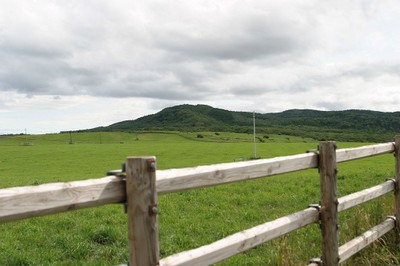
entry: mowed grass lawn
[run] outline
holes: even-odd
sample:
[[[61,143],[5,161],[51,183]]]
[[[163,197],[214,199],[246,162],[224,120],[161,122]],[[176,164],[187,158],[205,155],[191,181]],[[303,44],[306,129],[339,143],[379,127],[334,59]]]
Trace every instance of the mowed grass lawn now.
[[[253,151],[252,135],[244,134],[206,132],[202,133],[184,133],[172,132],[139,134],[117,133],[82,133],[8,137],[0,138],[0,188],[77,180],[103,177],[108,170],[118,169],[127,156],[156,155],[158,169],[176,168],[235,161],[254,156]],[[161,258],[178,252],[208,244],[228,235],[306,208],[308,204],[319,202],[319,177],[317,168],[293,173],[159,196],[159,233]],[[116,265],[127,262],[127,218],[121,204],[111,205],[7,223],[0,225],[0,265]],[[311,225],[219,263],[219,265],[305,265],[311,257],[320,257],[321,239],[318,225]],[[392,154],[338,164],[338,192],[341,196],[382,183],[387,178],[392,178],[394,174],[394,160]],[[341,244],[351,239],[383,220],[393,212],[393,195],[389,195],[354,209],[339,214]],[[310,139],[272,135],[261,136],[257,145],[257,157],[266,158],[303,153],[307,150],[316,149],[318,143]],[[346,265],[398,265],[399,251],[394,244],[393,233],[389,235],[348,261]],[[366,145],[361,143],[338,143],[338,148]]]

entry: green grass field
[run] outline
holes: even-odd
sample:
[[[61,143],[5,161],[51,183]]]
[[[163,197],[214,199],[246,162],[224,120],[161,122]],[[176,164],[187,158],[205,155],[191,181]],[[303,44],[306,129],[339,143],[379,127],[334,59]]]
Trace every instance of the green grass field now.
[[[118,169],[127,156],[156,155],[158,169],[176,168],[235,161],[253,157],[252,135],[245,134],[205,132],[199,133],[156,132],[152,133],[83,133],[0,137],[0,188],[77,180],[103,177],[108,170]],[[294,173],[165,195],[159,196],[159,233],[161,257],[210,243],[228,235],[303,209],[310,203],[319,203],[319,177],[317,168]],[[111,205],[7,223],[0,225],[0,265],[116,265],[127,262],[127,223],[122,204]],[[321,239],[318,225],[311,225],[224,261],[217,265],[305,265],[310,258],[321,256]],[[394,163],[393,154],[338,164],[338,191],[341,196],[382,183],[387,178],[392,178],[394,174]],[[339,214],[341,244],[348,241],[391,215],[393,196],[389,195]],[[280,135],[260,136],[257,145],[257,157],[266,158],[303,153],[307,150],[316,149],[318,143],[311,139]],[[394,235],[390,234],[348,261],[344,265],[398,265],[399,251],[393,243]],[[338,148],[366,145],[362,143],[338,143]]]

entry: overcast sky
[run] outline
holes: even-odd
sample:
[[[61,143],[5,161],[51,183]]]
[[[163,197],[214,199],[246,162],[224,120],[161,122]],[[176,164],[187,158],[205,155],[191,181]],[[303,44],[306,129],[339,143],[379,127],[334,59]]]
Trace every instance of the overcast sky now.
[[[73,0],[64,1],[0,0],[0,133],[46,133],[105,126],[119,121],[138,118],[178,104],[204,104],[235,111],[277,112],[293,108],[326,110],[367,109],[382,111],[400,111],[400,0],[338,0],[326,1],[314,0],[192,1]]]

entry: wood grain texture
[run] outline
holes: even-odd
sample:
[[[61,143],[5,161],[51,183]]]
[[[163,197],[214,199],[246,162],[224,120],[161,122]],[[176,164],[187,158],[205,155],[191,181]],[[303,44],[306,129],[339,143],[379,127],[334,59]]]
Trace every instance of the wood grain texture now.
[[[157,190],[159,194],[175,192],[190,189],[211,186],[245,180],[269,176],[317,167],[317,155],[313,153],[306,153],[297,155],[255,160],[251,161],[218,164],[188,168],[164,170],[157,171]]]
[[[93,207],[111,203],[125,202],[125,181],[121,178],[112,176],[97,179],[93,179],[63,183],[52,183],[35,186],[8,188],[0,190],[0,223],[32,217],[45,215],[84,208]]]
[[[310,208],[297,212],[249,229],[236,233],[227,237],[205,246],[173,255],[169,257],[165,258],[160,261],[160,266],[175,266],[180,265],[195,266],[210,265],[219,261],[249,249],[287,233],[318,221],[319,217],[318,210],[314,208]]]
[[[338,229],[337,210],[338,204],[337,195],[336,172],[337,174],[336,163],[336,146],[335,142],[321,142],[319,145],[319,160],[320,182],[321,204],[321,222],[322,244],[322,259],[324,266],[331,266],[338,265],[339,258],[338,257]]]
[[[157,215],[157,203],[156,180],[155,157],[128,157],[126,161],[126,183],[127,203],[128,223],[129,265],[134,266],[149,266],[158,264],[159,256],[158,230]]]
[[[339,253],[340,259],[339,263],[343,262],[373,242],[378,239],[382,236],[387,233],[395,227],[395,223],[394,220],[389,218],[382,223],[372,228],[361,235],[361,236],[357,237],[343,245],[339,249]]]
[[[395,152],[394,151],[394,143],[392,142],[388,142],[390,143],[385,143],[365,146],[354,148],[339,149],[336,153],[336,161],[338,162],[342,162],[359,159],[378,155]]]
[[[340,212],[353,207],[361,204],[384,195],[392,191],[394,191],[395,184],[394,182],[390,180],[385,182],[381,184],[364,190],[351,194],[342,197],[338,199],[339,204],[338,207],[338,212]]]
[[[395,210],[395,216],[397,221],[396,227],[397,243],[399,243],[400,241],[400,135],[395,136],[395,183],[396,181],[395,188],[395,193],[394,198],[395,204],[394,202]]]

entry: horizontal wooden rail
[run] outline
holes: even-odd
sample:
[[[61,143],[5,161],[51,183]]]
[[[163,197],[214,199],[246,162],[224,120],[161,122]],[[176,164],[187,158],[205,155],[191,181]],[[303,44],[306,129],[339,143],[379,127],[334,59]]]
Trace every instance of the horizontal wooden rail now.
[[[94,179],[64,183],[53,183],[34,186],[0,189],[0,223],[31,217],[57,213],[72,210],[103,205],[105,204],[123,202],[125,201],[125,182],[122,178],[111,176],[98,179]]]
[[[173,266],[181,265],[194,266],[209,265],[220,261],[224,259],[249,249],[297,229],[316,222],[319,220],[319,211],[315,208],[307,208],[307,209],[279,218],[275,220],[234,234],[210,244],[199,248],[175,254],[161,260],[159,266]]]
[[[345,196],[338,199],[339,204],[338,207],[338,212],[340,212],[366,202],[384,195],[394,190],[395,183],[393,181],[389,180],[381,184],[361,191],[351,194]]]
[[[387,233],[391,230],[395,228],[395,220],[392,218],[388,218],[382,223],[376,226],[365,232],[361,235],[346,243],[339,247],[339,263],[342,263],[348,259],[352,256],[360,251]],[[307,266],[320,266],[320,263],[311,262]]]
[[[112,203],[124,202],[126,200],[125,181],[123,178],[115,176],[104,177],[104,178],[63,183],[55,183],[23,187],[0,189],[0,223],[26,218],[51,214]],[[279,157],[271,159],[257,160],[252,161],[220,164],[187,168],[164,170],[157,170],[157,176],[156,186],[158,194],[162,194],[194,188],[209,186],[272,175],[316,167],[317,157],[315,154],[301,154],[292,156]]]
[[[278,157],[269,159],[262,159],[250,161],[217,164],[213,165],[190,168],[163,170],[157,171],[157,190],[159,194],[175,192],[190,189],[210,186],[263,177],[292,172],[317,167],[317,155],[313,153],[307,153],[298,155]]]
[[[104,178],[64,183],[56,183],[34,186],[0,189],[0,223],[31,217],[44,215],[113,203],[123,202],[126,200],[125,181],[122,177],[110,176]],[[286,173],[317,167],[318,154],[312,153],[250,161],[219,164],[177,169],[157,170],[157,177],[156,186],[158,195],[190,189],[216,185]],[[387,143],[353,148],[337,150],[338,161],[346,161],[386,153],[393,152],[394,148],[393,143]]]
[[[387,233],[395,227],[395,219],[389,218],[382,223],[372,228],[361,235],[357,237],[343,245],[339,247],[339,255],[340,259],[339,263],[343,262],[373,242],[378,239],[382,236]]]
[[[395,146],[393,142],[388,142],[390,143],[385,143],[365,146],[353,148],[340,149],[336,151],[336,162],[342,162],[359,159],[378,155],[394,152],[394,148]]]

